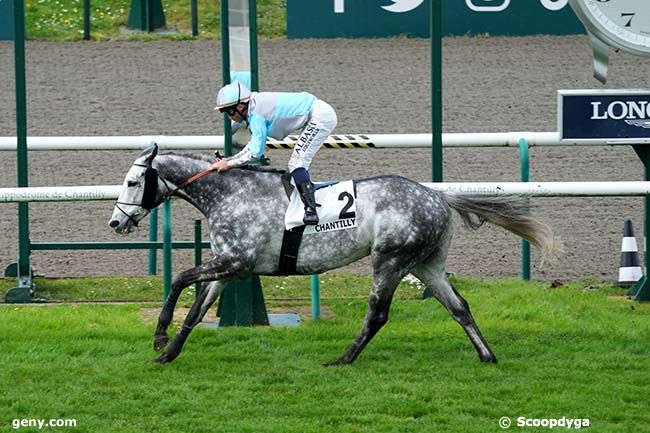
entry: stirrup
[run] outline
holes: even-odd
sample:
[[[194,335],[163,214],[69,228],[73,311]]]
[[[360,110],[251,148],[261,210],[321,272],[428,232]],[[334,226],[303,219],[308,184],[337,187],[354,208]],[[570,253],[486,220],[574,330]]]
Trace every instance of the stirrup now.
[[[316,211],[313,208],[309,207],[305,207],[305,211],[303,219],[303,223],[306,225],[317,225],[319,222],[319,218]]]

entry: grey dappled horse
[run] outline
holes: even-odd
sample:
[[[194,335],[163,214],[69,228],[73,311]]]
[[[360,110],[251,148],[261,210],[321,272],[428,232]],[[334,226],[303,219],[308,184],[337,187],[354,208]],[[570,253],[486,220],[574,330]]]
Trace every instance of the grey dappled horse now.
[[[481,361],[497,361],[475,322],[468,305],[447,279],[445,264],[451,237],[451,207],[459,213],[468,227],[476,229],[485,221],[498,225],[526,239],[547,253],[554,247],[551,229],[528,216],[525,202],[511,196],[472,196],[441,193],[404,178],[396,176],[380,176],[356,181],[357,228],[305,236],[300,247],[296,268],[298,274],[316,274],[343,266],[366,256],[371,255],[373,281],[366,315],[361,333],[343,355],[331,365],[352,363],[372,338],[387,321],[393,294],[402,278],[411,273],[423,282],[463,328],[476,348]],[[208,222],[213,260],[180,273],[173,282],[171,292],[161,311],[154,338],[154,350],[165,350],[155,361],[161,363],[170,362],[178,356],[190,332],[202,319],[229,281],[254,275],[278,275],[284,227],[284,216],[288,201],[279,170],[235,169],[222,173],[214,172],[179,189],[192,176],[209,168],[212,160],[206,155],[168,153],[157,155],[157,145],[142,152],[128,172],[109,225],[118,233],[127,234],[155,207],[172,194],[187,200],[202,212]],[[167,332],[178,297],[184,288],[197,282],[209,282],[191,307],[182,327],[169,345]]]

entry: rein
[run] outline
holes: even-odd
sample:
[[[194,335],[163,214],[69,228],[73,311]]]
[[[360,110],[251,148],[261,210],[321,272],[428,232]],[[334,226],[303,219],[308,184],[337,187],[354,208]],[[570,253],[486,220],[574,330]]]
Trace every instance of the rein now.
[[[215,169],[211,167],[190,177],[179,186],[172,190],[168,186],[164,178],[159,177],[165,184],[168,189],[167,193],[163,195],[163,199],[167,198],[167,197],[171,196],[178,191],[186,187],[197,180],[215,171]],[[215,153],[215,162],[221,160],[222,158],[218,150]]]
[[[207,169],[192,176],[185,181],[180,185],[173,189],[170,189],[165,180],[165,179],[159,177],[165,184],[169,191],[163,195],[163,199],[173,195],[178,191],[186,187],[197,180],[217,170],[211,167]]]

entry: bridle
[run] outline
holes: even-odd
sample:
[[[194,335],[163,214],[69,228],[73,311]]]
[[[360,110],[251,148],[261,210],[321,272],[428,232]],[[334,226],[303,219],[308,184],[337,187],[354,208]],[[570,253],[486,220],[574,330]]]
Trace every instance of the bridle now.
[[[140,214],[139,211],[132,214],[128,213],[120,207],[120,205],[135,206],[142,208],[147,212],[143,215],[143,219],[156,205],[156,195],[158,191],[158,180],[161,180],[168,190],[162,195],[162,201],[172,196],[178,191],[183,189],[197,180],[216,170],[212,166],[209,168],[190,177],[180,185],[174,188],[170,187],[167,181],[159,175],[157,170],[150,165],[140,164],[136,163],[132,165],[145,168],[144,177],[145,175],[144,191],[140,203],[133,203],[117,201],[115,207],[127,217],[133,224],[137,228],[138,222],[134,217]],[[218,153],[216,155],[217,159],[222,159]]]

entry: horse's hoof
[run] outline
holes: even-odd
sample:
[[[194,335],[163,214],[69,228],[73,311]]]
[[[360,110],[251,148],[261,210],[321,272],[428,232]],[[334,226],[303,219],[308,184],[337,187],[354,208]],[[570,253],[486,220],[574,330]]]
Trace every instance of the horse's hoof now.
[[[327,367],[340,366],[349,364],[349,362],[345,362],[345,361],[341,359],[337,359],[337,360],[331,362],[327,362],[322,364],[323,367]]]
[[[154,337],[154,340],[153,345],[154,351],[158,352],[165,348],[167,345],[169,341],[169,337],[165,334],[163,335],[158,335]]]
[[[489,355],[491,356],[480,357],[480,361],[486,363],[494,363],[494,364],[498,363],[498,361],[495,355]]]
[[[166,353],[164,353],[152,361],[153,363],[160,364],[165,364],[170,362],[172,361],[168,358]]]

